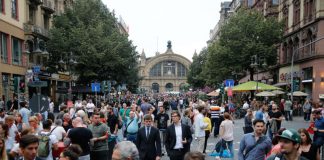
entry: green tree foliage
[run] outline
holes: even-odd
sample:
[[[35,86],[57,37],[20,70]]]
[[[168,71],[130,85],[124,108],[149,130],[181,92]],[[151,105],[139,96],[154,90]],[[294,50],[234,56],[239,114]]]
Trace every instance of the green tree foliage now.
[[[207,84],[216,84],[223,81],[225,79],[231,77],[233,71],[237,72],[238,71],[242,72],[249,71],[251,80],[253,80],[253,70],[250,66],[251,62],[251,57],[254,55],[265,58],[268,65],[275,65],[277,61],[277,44],[279,44],[282,38],[283,32],[283,23],[278,22],[278,20],[274,18],[265,18],[262,14],[257,11],[251,10],[243,9],[236,13],[221,27],[219,40],[210,46],[208,50],[207,62],[204,67],[204,73],[206,77]]]
[[[47,46],[51,54],[49,66],[54,73],[58,67],[60,69],[58,62],[62,58],[66,61],[68,61],[69,52],[73,52],[78,63],[73,70],[79,77],[79,84],[88,84],[94,81],[113,80],[117,81],[119,84],[124,83],[132,89],[137,88],[139,78],[137,75],[137,61],[138,55],[131,41],[129,41],[127,36],[120,33],[117,27],[117,21],[115,17],[100,0],[78,0],[60,16],[55,16],[53,22],[53,27],[50,31],[51,36]]]
[[[199,55],[195,54],[194,55],[192,59],[193,59],[193,61],[189,68],[189,72],[187,76],[187,82],[194,88],[202,88],[204,87],[206,82],[205,79],[204,75],[202,73],[203,69],[203,65],[205,64],[207,56],[207,48],[203,48]]]

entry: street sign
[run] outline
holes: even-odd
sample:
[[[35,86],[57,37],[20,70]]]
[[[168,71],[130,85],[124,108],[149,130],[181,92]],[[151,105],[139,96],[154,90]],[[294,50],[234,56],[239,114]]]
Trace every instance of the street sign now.
[[[34,73],[39,73],[41,68],[40,66],[33,66],[32,69]]]
[[[228,87],[234,87],[234,80],[232,79],[227,79],[225,82],[225,86]]]
[[[100,87],[100,83],[91,83],[91,91],[94,92],[100,92],[101,88]]]

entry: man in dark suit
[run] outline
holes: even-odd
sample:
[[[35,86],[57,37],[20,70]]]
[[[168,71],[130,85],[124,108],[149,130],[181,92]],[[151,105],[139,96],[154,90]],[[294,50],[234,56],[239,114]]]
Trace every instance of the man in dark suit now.
[[[24,160],[39,160],[41,159],[35,156],[37,156],[37,152],[39,143],[39,140],[37,136],[33,135],[25,135],[21,137],[19,144],[20,149],[22,154],[22,158],[19,159]]]
[[[160,160],[161,158],[161,142],[160,138],[159,131],[158,129],[152,126],[151,127],[152,121],[152,116],[150,115],[145,115],[144,118],[144,124],[145,126],[139,129],[138,132],[136,141],[136,145],[138,149],[140,158],[142,160]]]
[[[180,122],[181,117],[179,113],[179,112],[176,111],[171,113],[171,117],[173,124],[168,127],[166,131],[166,142],[165,142],[168,155],[170,158],[170,160],[183,160],[186,152],[190,152],[190,145],[192,141],[192,135],[190,129],[190,127]]]

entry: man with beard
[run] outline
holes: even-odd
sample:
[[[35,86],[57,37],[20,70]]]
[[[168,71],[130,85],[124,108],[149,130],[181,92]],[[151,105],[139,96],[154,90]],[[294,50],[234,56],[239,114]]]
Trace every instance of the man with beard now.
[[[278,136],[279,138],[279,143],[281,147],[280,153],[275,155],[270,156],[267,160],[308,160],[307,158],[300,156],[300,154],[298,152],[299,146],[300,148],[301,138],[297,131],[296,131],[292,129],[286,129],[282,134]]]
[[[99,112],[95,112],[92,116],[92,124],[88,126],[88,129],[90,129],[92,133],[93,137],[91,140],[91,149],[90,158],[94,160],[107,160],[108,158],[108,147],[107,140],[110,133],[108,126],[100,121],[100,116]]]
[[[269,137],[263,134],[265,127],[265,122],[261,119],[257,119],[253,121],[254,131],[254,132],[246,134],[245,134],[241,140],[238,155],[238,159],[241,160],[260,160],[264,159],[266,155],[270,150],[272,145]]]

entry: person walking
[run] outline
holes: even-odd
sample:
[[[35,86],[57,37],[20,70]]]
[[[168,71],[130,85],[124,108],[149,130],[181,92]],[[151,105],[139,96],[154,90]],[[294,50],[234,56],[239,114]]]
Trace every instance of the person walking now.
[[[303,105],[304,119],[305,121],[309,121],[310,119],[311,110],[312,106],[311,108],[311,102],[310,104],[309,99],[306,99],[305,103]]]
[[[163,103],[160,103],[159,110],[159,112],[156,117],[155,120],[157,123],[157,128],[158,128],[160,132],[160,136],[162,144],[162,155],[164,155],[165,151],[165,144],[166,130],[168,125],[169,117],[169,116],[166,112],[165,114],[165,110],[163,106]]]
[[[320,155],[318,147],[314,144],[313,145],[312,140],[308,132],[305,128],[300,128],[298,131],[298,132],[301,137],[301,141],[300,146],[298,150],[298,153],[302,156],[309,159],[320,160]]]
[[[205,105],[201,105],[197,107],[197,111],[198,111],[197,115],[195,115],[194,122],[194,128],[195,132],[194,133],[196,142],[197,140],[198,146],[196,148],[197,151],[203,152],[204,145],[205,141],[205,129],[207,128],[208,124],[204,122],[204,118],[203,111],[205,107],[203,106]]]
[[[110,131],[108,126],[100,121],[100,113],[98,112],[94,112],[92,118],[92,125],[91,123],[88,127],[92,133],[93,137],[90,142],[91,146],[90,159],[95,160],[107,160],[108,158],[108,141],[107,141],[110,134]]]
[[[281,135],[278,135],[279,139],[279,142],[281,147],[280,151],[281,153],[273,155],[272,155],[266,159],[268,160],[308,160],[308,159],[302,156],[298,153],[298,148],[300,147],[301,139],[300,135],[295,130],[291,129],[285,129]]]
[[[284,104],[285,119],[286,121],[290,120],[291,122],[293,120],[291,112],[292,108],[292,103],[290,99],[287,99]]]
[[[212,106],[211,105],[210,110],[211,126],[212,124],[211,129],[215,128],[214,129],[214,132],[213,133],[214,137],[217,137],[219,133],[220,117],[220,107],[218,106]]]
[[[244,133],[245,134],[253,132],[253,127],[252,123],[253,117],[253,113],[251,109],[247,109],[247,113],[245,117],[244,118],[244,125],[243,129]]]
[[[232,121],[229,113],[225,112],[224,115],[224,121],[221,122],[220,129],[220,135],[222,142],[222,146],[220,152],[220,157],[222,157],[223,151],[223,150],[227,148],[230,152],[231,154],[231,158],[234,159],[234,151],[233,147],[234,133],[234,122]]]
[[[136,145],[139,151],[139,155],[141,160],[160,160],[161,158],[161,142],[160,138],[159,131],[158,129],[152,126],[152,116],[148,115],[145,115],[144,118],[144,127],[141,127],[138,131],[136,141]]]
[[[208,125],[205,129],[205,140],[203,152],[205,155],[206,151],[205,153],[206,150],[208,139],[210,135],[212,126],[210,118],[208,117],[208,113],[207,109],[205,109],[204,116],[204,123],[207,123]]]
[[[183,160],[184,158],[185,153],[190,151],[190,145],[192,141],[192,135],[190,129],[190,127],[180,122],[181,117],[179,113],[180,112],[172,112],[171,114],[172,122],[174,123],[167,127],[166,134],[166,142],[165,142],[168,155],[170,158],[170,160]]]
[[[264,135],[264,131],[265,123],[262,119],[257,119],[253,121],[254,131],[253,133],[249,133],[244,135],[240,142],[240,145],[238,155],[238,159],[241,160],[263,160],[268,152],[271,150],[271,145],[272,147],[271,141],[269,137]]]

